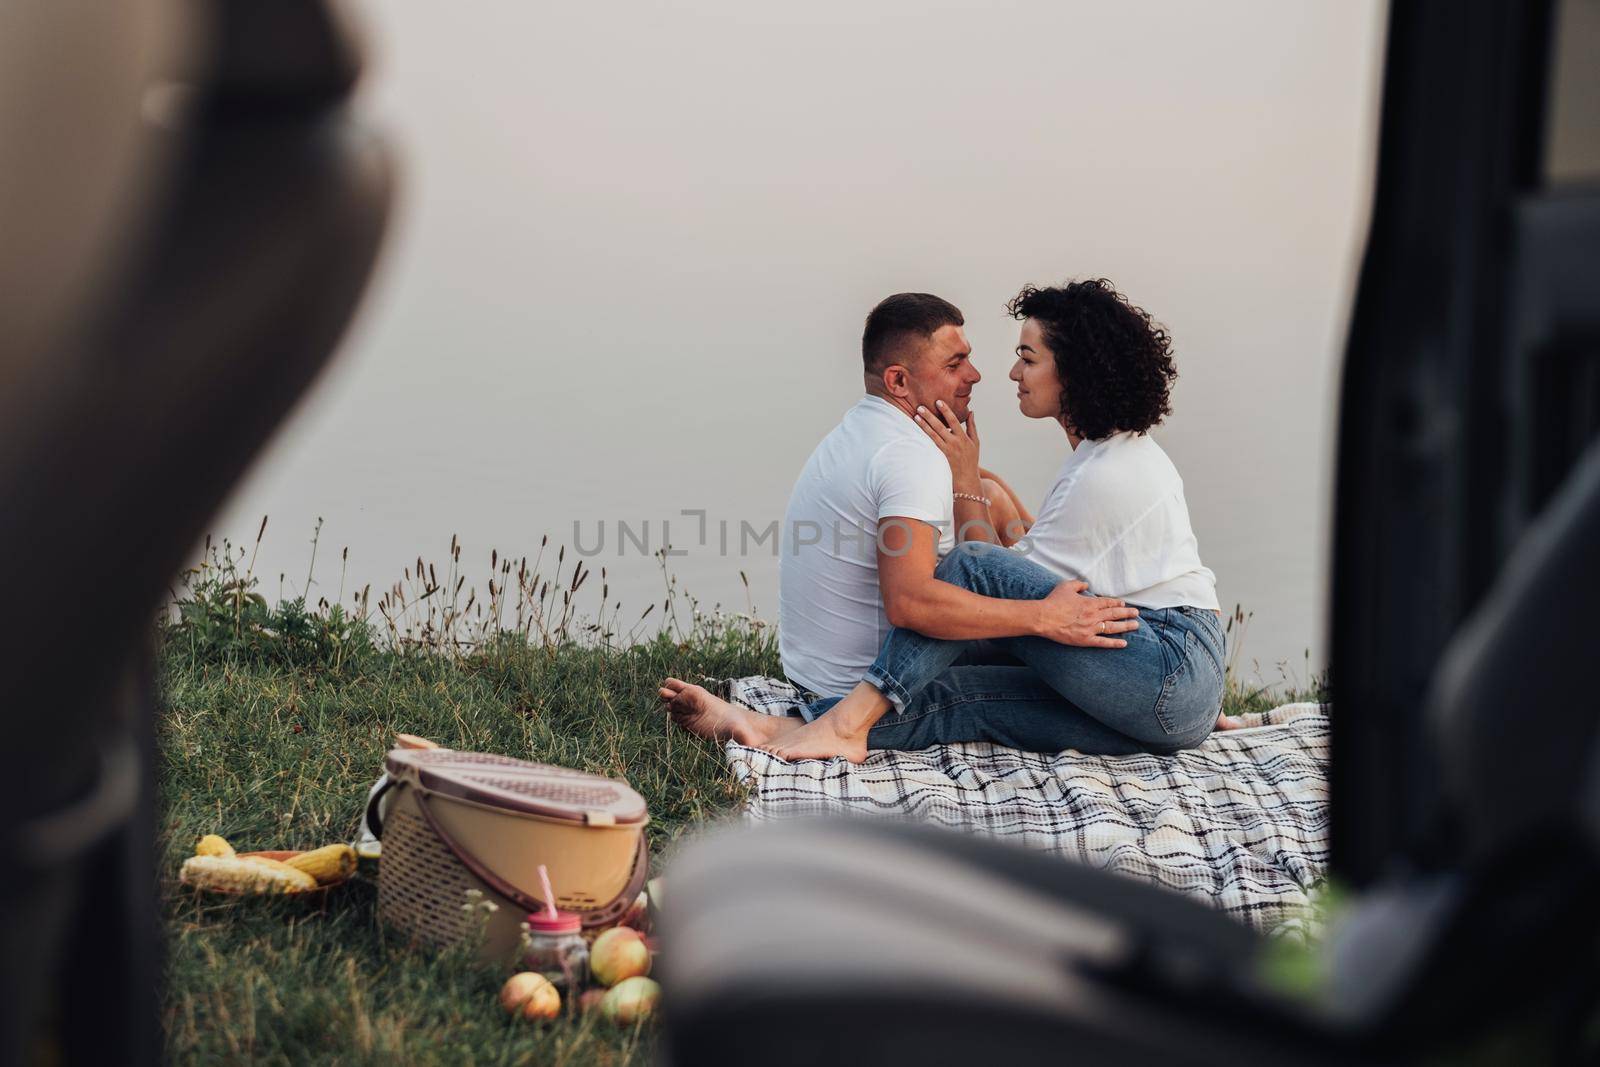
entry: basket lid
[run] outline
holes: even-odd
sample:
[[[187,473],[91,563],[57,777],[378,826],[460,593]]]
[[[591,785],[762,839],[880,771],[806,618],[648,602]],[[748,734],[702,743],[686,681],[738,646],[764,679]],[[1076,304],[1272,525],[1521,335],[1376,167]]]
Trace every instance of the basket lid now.
[[[638,824],[648,820],[645,800],[623,781],[581,771],[494,754],[437,749],[393,749],[387,754],[386,771],[398,778],[413,778],[421,787],[433,793],[509,810],[593,825]]]

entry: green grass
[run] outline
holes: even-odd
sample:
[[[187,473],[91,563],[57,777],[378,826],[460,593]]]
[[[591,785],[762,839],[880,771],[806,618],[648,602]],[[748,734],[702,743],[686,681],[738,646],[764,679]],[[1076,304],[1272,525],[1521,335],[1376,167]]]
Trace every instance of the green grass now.
[[[457,544],[440,582],[435,568],[419,565],[374,602],[366,589],[341,604],[265,603],[243,552],[225,543],[183,578],[175,612],[161,624],[160,868],[168,947],[163,1019],[168,1057],[175,1062],[531,1064],[640,1064],[650,1062],[655,1032],[648,1027],[619,1031],[591,1018],[542,1027],[510,1021],[495,1001],[504,974],[478,965],[466,955],[421,949],[375,920],[375,884],[359,879],[317,901],[199,897],[176,882],[178,867],[204,833],[220,833],[242,849],[301,848],[354,838],[366,794],[397,731],[417,733],[451,747],[506,753],[625,778],[646,798],[651,812],[650,842],[657,865],[684,831],[729,810],[741,799],[714,746],[667,727],[653,694],[663,675],[728,677],[776,671],[774,632],[756,620],[700,610],[671,583],[651,622],[665,629],[638,643],[620,626],[601,571],[592,623],[576,607],[590,574],[557,551],[551,580],[539,577],[538,562],[492,559],[493,590],[480,602],[460,579]]]
[[[538,578],[538,564],[493,560],[497,591],[477,603],[459,582],[457,546],[442,581],[420,565],[372,606],[368,590],[351,596],[348,607],[291,600],[270,608],[258,594],[242,553],[226,545],[185,578],[177,614],[161,626],[160,863],[168,952],[163,1015],[168,1057],[175,1062],[530,1064],[640,1065],[651,1061],[655,1034],[649,1026],[619,1032],[591,1018],[541,1027],[509,1021],[495,1002],[502,975],[467,958],[416,947],[375,920],[375,884],[360,879],[315,901],[201,898],[176,883],[176,871],[200,835],[218,832],[242,849],[300,848],[353,839],[366,793],[396,732],[413,732],[455,748],[505,753],[625,778],[647,799],[651,813],[650,841],[657,868],[683,833],[736,807],[741,798],[714,746],[667,727],[653,694],[663,675],[727,677],[778,672],[773,629],[741,615],[703,614],[667,580],[667,596],[650,622],[666,629],[640,642],[601,606],[593,623],[582,621],[574,605],[588,575],[578,566],[564,576],[559,552],[553,581]],[[1258,710],[1278,701],[1272,693],[1234,691],[1227,702],[1232,711]],[[594,592],[605,605],[604,571]]]
[[[306,848],[353,837],[364,798],[396,731],[419,733],[452,747],[507,753],[627,778],[651,806],[651,847],[658,858],[684,830],[731,808],[740,798],[713,745],[667,729],[654,701],[655,682],[667,673],[726,676],[771,672],[775,657],[765,636],[733,630],[680,645],[667,637],[624,650],[512,648],[455,661],[434,655],[375,653],[337,670],[255,663],[213,663],[169,641],[164,659],[164,713],[160,726],[161,862],[169,944],[165,1024],[168,1053],[175,1061],[368,1062],[616,1064],[649,1062],[650,1032],[617,1032],[593,1023],[540,1028],[509,1023],[494,1000],[502,975],[413,946],[375,921],[375,886],[359,880],[310,906],[286,900],[220,900],[197,896],[175,883],[177,868],[202,833],[218,832],[242,848]]]

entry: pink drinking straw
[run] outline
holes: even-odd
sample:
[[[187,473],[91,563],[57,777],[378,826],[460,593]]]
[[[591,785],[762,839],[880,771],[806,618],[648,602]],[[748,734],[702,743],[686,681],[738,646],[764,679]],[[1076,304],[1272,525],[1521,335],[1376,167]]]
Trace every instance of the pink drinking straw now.
[[[548,919],[555,920],[557,916],[557,909],[555,904],[553,891],[546,866],[542,864],[537,867],[547,906]]]

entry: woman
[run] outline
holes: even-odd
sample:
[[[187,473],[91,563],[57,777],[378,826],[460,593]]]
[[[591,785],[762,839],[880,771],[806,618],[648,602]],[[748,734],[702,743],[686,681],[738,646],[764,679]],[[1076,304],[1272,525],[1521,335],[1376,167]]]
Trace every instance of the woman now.
[[[1170,413],[1169,392],[1176,375],[1166,331],[1102,279],[1042,289],[1026,286],[1007,308],[1022,324],[1012,371],[1023,415],[1058,422],[1071,448],[1036,519],[979,467],[979,440],[974,417],[963,427],[949,410],[919,412],[917,422],[948,458],[953,472],[956,524],[962,543],[939,564],[936,577],[989,597],[1042,600],[1063,580],[1085,583],[1091,595],[1119,598],[1139,609],[1138,628],[1119,633],[1123,648],[1071,647],[1033,636],[978,642],[937,640],[900,628],[891,632],[864,680],[845,696],[816,702],[806,725],[773,732],[760,746],[787,760],[839,756],[859,763],[870,748],[917,749],[940,743],[981,740],[1034,751],[1076,750],[1096,753],[1171,752],[1198,744],[1219,724],[1225,656],[1213,574],[1200,561],[1177,471],[1147,431]],[[664,700],[682,702],[683,684],[670,679],[660,692]]]

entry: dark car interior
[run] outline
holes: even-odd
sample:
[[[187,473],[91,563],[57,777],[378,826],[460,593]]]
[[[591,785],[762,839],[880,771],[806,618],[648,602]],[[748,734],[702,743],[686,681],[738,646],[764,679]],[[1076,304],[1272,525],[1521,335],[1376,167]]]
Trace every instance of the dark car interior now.
[[[742,1063],[967,1064],[998,1053],[1028,1063],[1596,1062],[1600,1053],[1600,699],[1593,693],[1586,604],[1600,595],[1600,21],[1593,0],[1394,0],[1388,16],[1377,173],[1368,239],[1348,335],[1340,406],[1331,599],[1333,876],[1349,893],[1312,988],[1289,991],[1269,978],[1264,940],[1202,905],[1086,867],[931,828],[848,822],[801,823],[712,836],[676,863],[665,1045],[679,1067]],[[0,554],[12,562],[10,597],[45,610],[0,613],[14,771],[5,777],[5,852],[21,869],[5,882],[0,1060],[157,1063],[161,932],[154,892],[153,686],[149,621],[206,522],[337,346],[370,278],[388,218],[394,167],[384,142],[350,105],[363,51],[335,5],[315,0],[137,0],[115,5],[17,4],[0,17],[0,159],[0,309]],[[95,984],[108,968],[126,993],[108,1000]],[[73,77],[87,55],[98,79]]]

